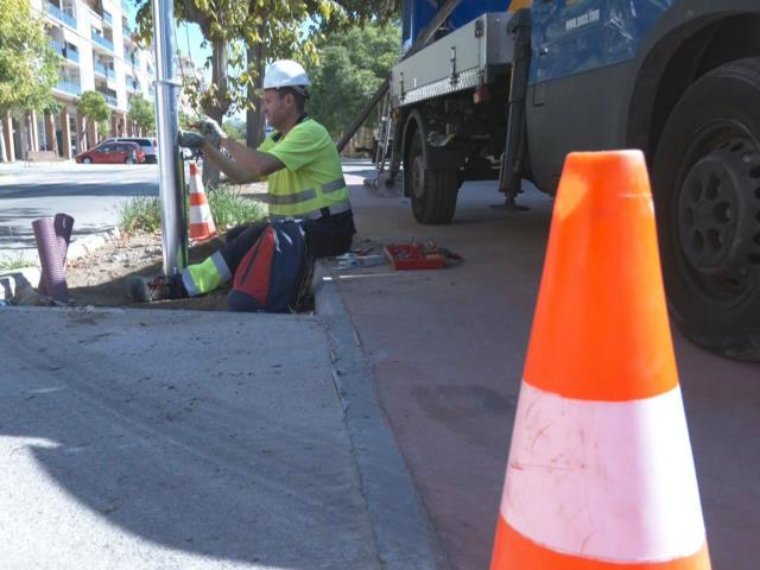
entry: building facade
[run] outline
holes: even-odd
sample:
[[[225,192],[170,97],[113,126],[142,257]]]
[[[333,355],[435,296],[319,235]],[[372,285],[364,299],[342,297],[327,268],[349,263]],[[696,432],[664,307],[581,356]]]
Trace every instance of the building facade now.
[[[129,98],[138,93],[150,100],[154,99],[155,66],[152,51],[138,48],[132,37],[126,2],[118,0],[32,0],[32,5],[43,15],[50,44],[62,58],[61,79],[52,92],[61,109],[55,113],[38,113],[31,111],[18,116],[8,114],[2,118],[7,153],[10,160],[27,158],[29,154],[45,150],[55,152],[59,157],[68,158],[97,144],[103,138],[100,131],[108,130],[108,136],[138,136],[143,134],[128,118]],[[94,90],[103,94],[111,111],[106,129],[91,121],[85,121],[76,108],[76,100],[84,91]]]

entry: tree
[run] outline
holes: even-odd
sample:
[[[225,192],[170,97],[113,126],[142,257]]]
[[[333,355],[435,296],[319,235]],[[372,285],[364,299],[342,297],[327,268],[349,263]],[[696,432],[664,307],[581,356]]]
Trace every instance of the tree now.
[[[265,64],[267,60],[289,57],[297,59],[306,64],[312,64],[319,60],[318,41],[325,34],[338,34],[364,27],[370,22],[385,23],[398,16],[401,0],[325,0],[292,2],[248,0],[248,12],[242,30],[247,50],[247,68],[240,78],[247,87],[247,145],[256,147],[263,138],[264,123],[260,98]],[[308,31],[304,33],[306,23]]]
[[[345,33],[329,35],[317,44],[320,55],[319,63],[308,68],[312,84],[309,111],[326,127],[333,137],[338,138],[349,123],[361,110],[385,78],[398,57],[400,41],[400,29],[397,24],[381,26],[370,22],[364,29],[352,29]],[[369,120],[376,122],[376,115]]]
[[[156,129],[154,105],[140,94],[130,97],[129,104],[129,118],[136,123],[139,128],[145,133],[153,133]]]
[[[313,40],[320,33],[332,30],[345,29],[354,24],[363,24],[375,17],[386,19],[398,11],[401,0],[311,0],[297,1],[275,0],[179,0],[174,4],[177,19],[198,24],[206,41],[212,45],[212,54],[207,65],[212,71],[211,86],[203,93],[195,92],[190,98],[198,101],[204,112],[221,124],[224,115],[235,109],[248,109],[247,144],[255,147],[262,138],[263,121],[258,93],[263,77],[263,69],[267,60],[298,55],[302,61],[310,61],[316,58]],[[151,3],[146,0],[134,0],[139,7],[138,16],[139,36],[145,41],[152,35]],[[208,174],[204,165],[204,180],[213,183],[218,179],[217,173]],[[230,72],[237,69],[242,71],[236,74]]]
[[[79,111],[84,118],[82,125],[82,133],[80,133],[80,140],[84,140],[86,134],[87,120],[98,122],[106,121],[110,114],[110,110],[102,93],[90,90],[82,93],[81,97],[77,100],[76,104]],[[93,145],[94,141],[89,141],[89,146]]]
[[[239,142],[245,142],[245,124],[241,120],[237,118],[233,118],[224,122],[222,126],[223,129],[229,137]]]
[[[30,7],[29,0],[0,0],[0,116],[4,116],[9,110],[18,109],[42,111],[52,100],[52,88],[60,78],[60,59],[49,45],[44,29],[43,21],[34,15]],[[0,161],[7,160],[4,137],[0,136]]]

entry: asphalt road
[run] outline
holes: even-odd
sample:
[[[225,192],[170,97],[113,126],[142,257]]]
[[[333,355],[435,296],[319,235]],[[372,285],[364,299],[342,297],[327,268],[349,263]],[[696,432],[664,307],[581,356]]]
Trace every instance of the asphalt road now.
[[[140,195],[158,195],[158,170],[156,165],[80,165],[69,162],[56,163],[28,163],[0,164],[0,258],[37,260],[37,251],[31,224],[36,219],[61,212],[73,216],[75,220],[73,239],[99,232],[117,226],[121,206],[131,198]]]

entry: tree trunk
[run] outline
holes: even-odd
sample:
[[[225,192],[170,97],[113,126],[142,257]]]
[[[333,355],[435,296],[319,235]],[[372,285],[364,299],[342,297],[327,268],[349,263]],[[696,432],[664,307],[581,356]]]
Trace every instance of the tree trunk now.
[[[247,49],[247,60],[249,72],[255,70],[253,83],[248,86],[248,101],[249,105],[246,115],[246,145],[252,148],[257,148],[265,138],[265,118],[262,101],[260,94],[263,86],[266,52],[266,47],[262,42]]]
[[[90,146],[90,142],[87,138],[88,120],[86,116],[82,116],[82,130],[79,137],[78,146],[78,152],[82,152],[88,150]]]
[[[4,114],[0,114],[0,163],[5,163],[9,161],[7,155],[6,147],[5,143],[4,120]]]
[[[214,105],[208,105],[204,108],[204,112],[211,118],[221,125],[225,114],[229,108],[228,83],[228,69],[227,42],[224,40],[216,39],[212,41],[212,83],[217,86],[218,90],[217,96],[218,104]],[[219,185],[220,175],[219,170],[209,163],[211,161],[204,161],[203,165],[202,180],[205,187],[210,189]]]

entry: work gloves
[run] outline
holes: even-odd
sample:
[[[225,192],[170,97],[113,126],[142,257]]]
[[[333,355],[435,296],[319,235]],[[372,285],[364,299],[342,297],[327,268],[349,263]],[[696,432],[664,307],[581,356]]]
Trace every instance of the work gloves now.
[[[216,148],[219,148],[221,139],[227,138],[227,134],[222,129],[220,125],[214,120],[206,116],[204,116],[200,121],[193,125],[193,127],[198,129],[210,144]]]
[[[191,126],[202,133],[180,131],[178,141],[180,146],[188,148],[202,150],[203,146],[207,142],[219,150],[221,139],[227,138],[227,135],[216,121],[208,117],[204,117],[198,122]]]
[[[202,150],[207,140],[200,134],[193,132],[179,131],[178,144],[182,147],[198,150]]]

